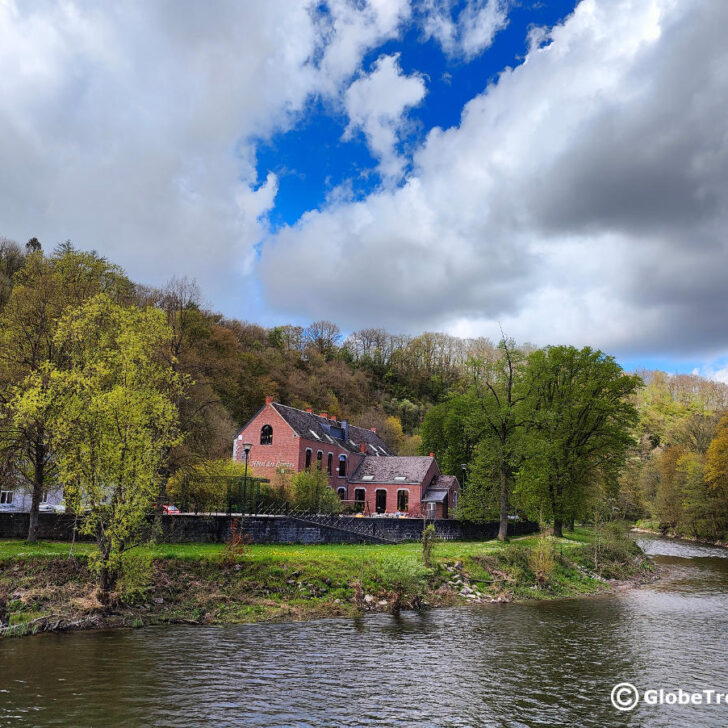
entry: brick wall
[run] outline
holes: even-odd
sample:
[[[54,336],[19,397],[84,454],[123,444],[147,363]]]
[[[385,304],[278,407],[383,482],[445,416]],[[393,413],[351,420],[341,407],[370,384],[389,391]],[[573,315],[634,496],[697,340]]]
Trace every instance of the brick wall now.
[[[338,477],[339,455],[347,456],[347,475],[351,475],[361,461],[362,456],[327,442],[297,436],[289,425],[270,404],[266,404],[253,418],[238,435],[234,443],[234,459],[241,462],[245,460],[242,445],[246,441],[252,444],[249,456],[249,465],[256,476],[270,479],[272,483],[276,483],[276,476],[282,467],[297,472],[303,471],[305,467],[306,451],[309,447],[312,451],[311,460],[312,467],[316,467],[318,450],[322,450],[322,468],[326,472],[328,454],[332,452],[332,473],[329,479],[329,485],[336,490],[340,487],[347,487],[347,477]],[[266,424],[273,428],[272,444],[261,445],[261,430]]]

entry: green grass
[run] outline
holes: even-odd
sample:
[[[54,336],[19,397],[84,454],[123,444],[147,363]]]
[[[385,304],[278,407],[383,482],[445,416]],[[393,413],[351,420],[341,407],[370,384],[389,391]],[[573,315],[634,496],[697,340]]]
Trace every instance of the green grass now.
[[[248,548],[248,557],[252,562],[271,563],[283,561],[326,564],[336,560],[349,561],[358,559],[367,561],[394,556],[408,560],[420,559],[422,547],[420,543],[404,543],[393,545],[346,544],[312,545],[278,544],[270,545],[253,545]],[[177,544],[161,544],[138,547],[134,550],[139,553],[148,553],[157,558],[188,560],[217,560],[225,548],[225,544],[207,543],[181,543]],[[30,544],[21,540],[0,539],[0,561],[16,558],[46,556],[51,557],[68,556],[71,548],[69,542],[45,541]],[[494,540],[481,542],[437,541],[435,547],[435,556],[440,559],[460,559],[485,551],[497,551],[507,546]],[[78,541],[73,547],[73,553],[77,556],[85,556],[96,550],[95,544]],[[537,536],[528,536],[514,540],[510,543],[526,546],[533,544]]]

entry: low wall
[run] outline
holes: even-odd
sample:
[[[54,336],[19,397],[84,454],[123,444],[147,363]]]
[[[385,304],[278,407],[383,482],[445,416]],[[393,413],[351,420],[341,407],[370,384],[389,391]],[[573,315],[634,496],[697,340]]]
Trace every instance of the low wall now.
[[[335,520],[336,526],[311,522],[287,516],[269,516],[259,515],[245,517],[244,530],[255,543],[356,543],[388,541],[419,540],[426,522],[422,519],[368,518],[341,517]],[[162,517],[163,542],[222,542],[229,538],[231,524],[235,516],[176,515]],[[496,538],[498,530],[498,522],[479,524],[451,519],[434,521],[438,538],[446,540],[468,539],[483,540]],[[73,516],[63,514],[41,513],[39,517],[38,536],[40,540],[68,540],[72,539],[75,520]],[[29,515],[25,513],[0,513],[0,538],[24,539],[27,535]],[[538,531],[538,524],[527,521],[509,522],[509,536],[523,535]]]

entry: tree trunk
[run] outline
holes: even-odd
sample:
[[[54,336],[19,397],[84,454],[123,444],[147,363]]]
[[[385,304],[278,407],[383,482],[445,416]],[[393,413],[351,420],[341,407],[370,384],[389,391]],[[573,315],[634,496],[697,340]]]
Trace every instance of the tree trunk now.
[[[498,541],[503,541],[507,538],[508,516],[507,480],[507,476],[504,463],[502,461],[500,469],[500,520],[498,536]]]
[[[39,507],[42,499],[45,483],[45,449],[41,441],[35,442],[34,465],[34,479],[32,491],[31,504],[29,516],[29,525],[27,537],[28,542],[37,542],[38,521]]]
[[[553,524],[553,533],[554,537],[562,538],[563,534],[563,525],[561,516],[556,516],[555,514]]]
[[[569,522],[568,530],[572,532],[574,532],[575,528],[575,518],[571,515]]]

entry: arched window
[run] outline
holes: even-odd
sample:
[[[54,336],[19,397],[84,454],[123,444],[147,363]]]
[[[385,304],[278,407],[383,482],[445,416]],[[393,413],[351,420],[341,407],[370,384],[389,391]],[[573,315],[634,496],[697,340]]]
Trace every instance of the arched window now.
[[[377,489],[375,495],[375,505],[376,513],[385,513],[387,506],[387,491],[384,489]]]
[[[327,464],[327,472],[329,476],[332,475],[333,463],[333,453],[328,453]]]
[[[345,500],[346,496],[346,489],[343,487],[339,487],[337,490],[338,495],[340,499],[341,500]]]
[[[272,426],[268,425],[264,425],[261,429],[260,440],[260,445],[268,445],[272,444],[273,434],[273,430]]]
[[[363,512],[365,507],[366,495],[366,490],[362,488],[357,488],[354,492],[354,497],[355,503],[354,508],[356,512]]]
[[[403,513],[408,512],[408,498],[409,494],[407,490],[398,490],[397,495],[397,510]]]
[[[312,452],[311,448],[307,448],[306,450],[305,459],[305,470],[310,473],[311,466]]]
[[[320,449],[317,453],[317,469],[320,470],[322,469],[323,455],[323,453]]]
[[[339,477],[345,477],[347,469],[347,459],[345,455],[339,455],[339,464],[338,473]]]

